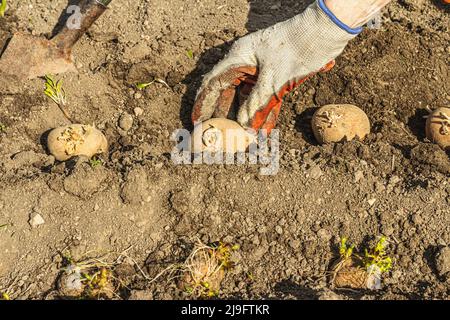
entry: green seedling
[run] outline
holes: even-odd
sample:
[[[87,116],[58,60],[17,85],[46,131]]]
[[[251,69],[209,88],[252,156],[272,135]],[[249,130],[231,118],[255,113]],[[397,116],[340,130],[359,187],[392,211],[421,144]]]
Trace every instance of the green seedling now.
[[[50,75],[46,75],[45,78],[46,82],[45,83],[45,87],[44,94],[50,98],[50,99],[56,103],[64,115],[68,120],[72,122],[69,115],[68,114],[65,109],[66,102],[67,102],[66,98],[66,94],[64,89],[62,85],[62,81],[61,80],[57,80],[57,81]]]
[[[0,224],[0,229],[2,229],[7,227],[11,224],[2,224],[1,226]]]
[[[0,5],[0,17],[4,17],[5,13],[7,9],[7,0],[2,0],[1,4]]]
[[[6,132],[7,128],[6,125],[5,125],[1,123],[0,124],[0,133],[2,133]]]
[[[146,83],[137,83],[136,86],[137,89],[142,90],[146,89],[146,88],[155,83],[159,83],[164,85],[165,86],[170,89],[170,86],[163,80],[159,78],[156,78],[150,82]]]
[[[61,105],[65,105],[66,103],[66,96],[64,88],[62,86],[62,81],[60,80],[55,81],[53,77],[49,75],[46,75],[45,78],[46,81],[45,86],[46,88],[44,92],[47,96],[53,100],[56,104]]]
[[[365,249],[365,254],[363,259],[364,265],[367,271],[373,266],[377,266],[380,272],[383,273],[388,272],[392,267],[392,258],[388,257],[385,250],[387,245],[386,237],[381,237],[375,246],[375,247],[369,250]]]
[[[120,279],[114,277],[114,269],[118,264],[120,257],[113,262],[108,262],[104,261],[105,256],[101,258],[90,258],[79,261],[75,261],[70,254],[63,254],[63,261],[64,265],[63,272],[64,277],[60,277],[59,289],[62,293],[80,299],[104,299],[121,298],[117,293],[123,285]]]
[[[11,300],[10,296],[6,293],[0,293],[0,300]]]
[[[188,50],[186,53],[187,57],[192,60],[193,58],[194,60],[194,54],[192,50]]]
[[[344,238],[341,239],[341,242],[339,250],[340,255],[342,259],[346,259],[350,258],[353,254],[353,253],[355,246],[353,243],[350,247],[347,243],[348,239],[344,237]]]
[[[103,165],[103,161],[100,159],[96,157],[92,157],[94,158],[90,159],[90,166],[93,168]]]
[[[387,241],[385,237],[381,237],[374,247],[364,250],[364,255],[360,255],[355,249],[354,245],[349,246],[346,238],[341,239],[339,251],[340,259],[333,265],[331,276],[331,282],[333,287],[340,288],[363,289],[378,290],[381,288],[381,274],[389,271],[392,266],[392,259],[386,255],[386,245]]]

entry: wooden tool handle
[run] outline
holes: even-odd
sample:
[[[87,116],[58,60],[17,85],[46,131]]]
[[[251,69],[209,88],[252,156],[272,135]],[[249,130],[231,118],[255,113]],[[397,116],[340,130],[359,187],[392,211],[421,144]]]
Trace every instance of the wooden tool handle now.
[[[65,51],[70,50],[73,46],[86,32],[91,26],[106,10],[108,4],[113,0],[81,0],[78,8],[80,9],[74,11],[72,15],[68,19],[64,27],[51,41],[55,43],[58,48]]]

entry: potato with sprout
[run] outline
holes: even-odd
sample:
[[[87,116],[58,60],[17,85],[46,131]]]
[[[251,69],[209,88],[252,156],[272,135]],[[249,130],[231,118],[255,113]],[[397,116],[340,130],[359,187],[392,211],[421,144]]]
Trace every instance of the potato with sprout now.
[[[445,150],[447,151],[450,150],[450,108],[444,107],[440,107],[431,112],[427,119],[426,128],[426,135],[428,139],[432,142],[437,144]]]
[[[232,153],[245,152],[250,144],[255,141],[255,136],[247,131],[236,122],[225,118],[212,118],[196,126],[192,135],[192,145],[194,153],[203,152],[219,152]]]
[[[312,128],[315,136],[319,143],[322,144],[346,141],[350,141],[356,138],[362,140],[370,133],[370,122],[366,114],[359,108],[353,105],[345,104],[340,105],[328,105],[321,108],[314,114],[312,121]]]
[[[49,133],[47,141],[47,145],[50,153],[54,156],[56,160],[65,161],[75,156],[85,156],[89,158],[93,157],[94,155],[103,153],[108,150],[108,145],[106,137],[97,129],[93,126],[80,124],[73,124],[67,126],[56,128]]]

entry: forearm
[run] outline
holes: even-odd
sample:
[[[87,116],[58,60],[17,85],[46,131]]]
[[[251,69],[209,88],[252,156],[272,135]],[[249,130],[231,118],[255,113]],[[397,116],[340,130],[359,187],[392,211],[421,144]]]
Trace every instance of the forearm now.
[[[355,28],[360,27],[367,23],[377,13],[392,0],[325,0],[325,3],[329,10],[342,22],[351,28]]]

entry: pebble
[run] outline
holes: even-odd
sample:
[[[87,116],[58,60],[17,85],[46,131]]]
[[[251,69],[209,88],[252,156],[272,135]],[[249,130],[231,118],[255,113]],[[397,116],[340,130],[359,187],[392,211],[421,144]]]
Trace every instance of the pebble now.
[[[275,227],[275,231],[279,234],[281,235],[283,232],[283,231],[282,227],[278,225],[278,226]]]
[[[34,217],[30,219],[29,223],[32,227],[36,227],[45,223],[45,221],[41,215],[39,214],[35,214]]]
[[[320,178],[323,174],[323,172],[319,166],[315,165],[309,170],[307,176],[308,176],[312,179],[316,179]]]
[[[134,109],[134,113],[136,117],[139,117],[143,115],[144,111],[142,108],[138,107],[137,107],[135,108]]]
[[[400,179],[399,177],[395,175],[391,177],[389,181],[390,186],[391,185],[395,185],[401,181],[401,177]]]
[[[375,204],[376,200],[375,198],[371,199],[370,199],[367,201],[368,203],[371,207]]]
[[[132,128],[133,124],[133,118],[130,114],[126,113],[125,113],[123,114],[122,114],[119,120],[119,127],[125,131],[129,131]]]
[[[354,182],[356,183],[363,179],[364,177],[364,172],[360,170],[356,172],[355,173],[354,178]]]

